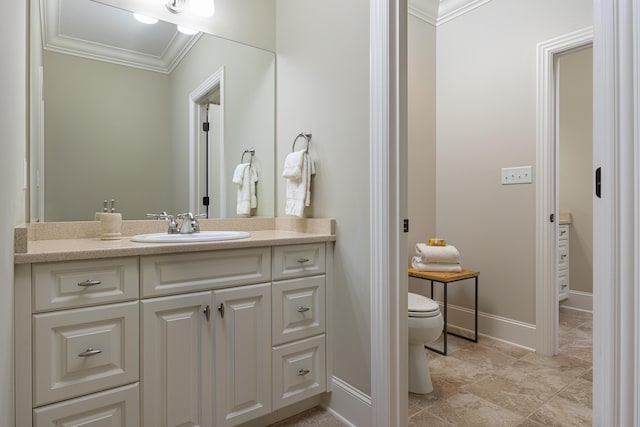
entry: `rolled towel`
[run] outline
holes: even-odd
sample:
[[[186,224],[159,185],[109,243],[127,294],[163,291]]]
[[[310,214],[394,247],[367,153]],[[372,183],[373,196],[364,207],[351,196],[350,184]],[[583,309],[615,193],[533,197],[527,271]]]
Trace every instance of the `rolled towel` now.
[[[416,243],[416,253],[420,258],[422,263],[460,263],[460,253],[453,245],[439,246],[432,246],[422,243]]]
[[[420,257],[414,256],[412,259],[411,264],[414,269],[418,271],[443,272],[461,272],[463,267],[458,263],[422,263]]]

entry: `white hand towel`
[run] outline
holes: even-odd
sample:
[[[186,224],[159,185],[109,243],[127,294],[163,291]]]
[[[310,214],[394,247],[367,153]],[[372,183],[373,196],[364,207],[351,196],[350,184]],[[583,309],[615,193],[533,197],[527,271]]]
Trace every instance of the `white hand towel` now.
[[[237,165],[234,171],[232,182],[237,185],[241,185],[243,181],[245,169],[247,167],[251,165],[248,163],[242,163]]]
[[[238,185],[237,194],[237,215],[249,215],[251,207],[251,176],[250,171],[251,167],[248,163],[244,163],[237,166],[234,172],[233,183]]]
[[[252,209],[257,207],[257,202],[256,185],[258,181],[258,173],[256,168],[252,164],[250,167],[250,206]]]
[[[311,175],[315,173],[315,164],[308,154],[303,149],[303,158],[301,175],[299,179],[288,178],[286,182],[286,195],[285,214],[303,217],[304,209],[305,206],[310,206],[311,200],[310,187],[311,179]]]
[[[460,263],[460,253],[453,245],[439,246],[432,246],[422,243],[416,243],[416,253],[421,258],[421,262],[426,263]]]
[[[306,153],[305,149],[288,154],[285,159],[284,168],[282,176],[287,179],[299,179],[302,177],[303,161]]]
[[[420,257],[414,256],[412,259],[411,264],[414,269],[418,271],[444,272],[461,272],[463,267],[458,263],[422,263]]]

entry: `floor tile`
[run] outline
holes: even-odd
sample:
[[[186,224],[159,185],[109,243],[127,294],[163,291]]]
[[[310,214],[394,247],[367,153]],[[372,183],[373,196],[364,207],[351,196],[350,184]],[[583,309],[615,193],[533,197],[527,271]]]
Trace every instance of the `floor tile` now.
[[[544,405],[528,418],[545,426],[552,427],[580,427],[591,426],[592,416],[592,412],[591,408],[562,397],[556,397]]]
[[[484,427],[489,426],[495,427],[504,426],[515,426],[522,418],[522,416],[485,400],[471,393],[459,393],[444,401],[439,402],[431,406],[427,411],[454,426]]]

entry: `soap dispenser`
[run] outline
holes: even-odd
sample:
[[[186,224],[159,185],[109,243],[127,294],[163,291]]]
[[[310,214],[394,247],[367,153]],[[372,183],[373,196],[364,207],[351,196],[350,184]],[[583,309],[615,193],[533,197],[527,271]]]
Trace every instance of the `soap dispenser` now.
[[[100,236],[101,240],[117,240],[121,238],[122,222],[122,218],[121,213],[116,212],[115,206],[116,200],[111,198],[110,209],[107,208],[107,200],[104,201],[103,213],[97,213],[96,216],[100,222]]]

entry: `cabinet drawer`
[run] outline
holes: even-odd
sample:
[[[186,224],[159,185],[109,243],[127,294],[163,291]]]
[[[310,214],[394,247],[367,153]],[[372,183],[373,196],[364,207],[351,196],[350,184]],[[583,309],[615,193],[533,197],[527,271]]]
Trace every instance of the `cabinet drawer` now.
[[[558,245],[558,270],[567,269],[568,269],[569,265],[569,247],[567,243],[568,242],[563,242]]]
[[[136,381],[139,375],[138,358],[139,351],[138,336],[138,301],[126,303],[85,308],[33,315],[33,334],[34,376],[37,380],[34,389],[34,406],[37,406],[94,392]]]
[[[292,341],[317,335],[325,332],[325,275],[306,278],[293,279],[284,281],[274,282],[272,288],[273,319],[272,336],[272,344],[277,345]]]
[[[139,278],[137,257],[98,260],[34,264],[32,268],[33,278],[33,308],[35,312],[42,311],[125,301],[138,298]]]
[[[558,285],[559,299],[562,300],[568,298],[570,289],[569,282],[569,274],[568,270],[561,270],[558,275]]]
[[[273,348],[273,361],[272,410],[276,410],[325,391],[326,387],[325,344],[325,335],[312,338]]]
[[[35,409],[33,413],[34,427],[82,426],[87,427],[138,427],[140,423],[139,416],[139,390],[138,383],[82,397]]]
[[[325,243],[317,243],[313,244],[296,245],[273,247],[273,279],[276,280],[307,276],[325,273]]]
[[[202,252],[141,257],[140,263],[142,290],[143,297],[165,295],[241,285],[252,284],[270,281],[271,267],[270,248],[253,248],[247,249]]]
[[[558,239],[561,240],[567,240],[569,237],[569,225],[565,224],[561,224],[563,225],[559,225],[558,232]]]

